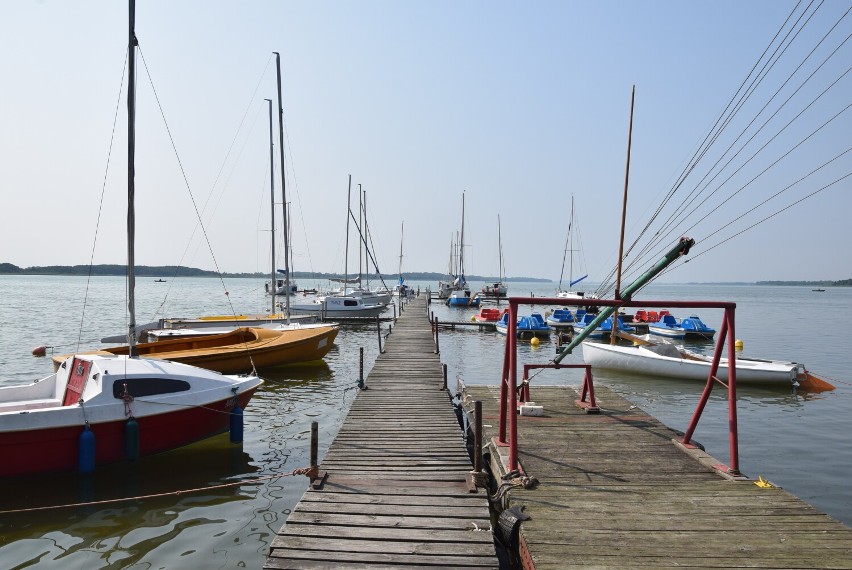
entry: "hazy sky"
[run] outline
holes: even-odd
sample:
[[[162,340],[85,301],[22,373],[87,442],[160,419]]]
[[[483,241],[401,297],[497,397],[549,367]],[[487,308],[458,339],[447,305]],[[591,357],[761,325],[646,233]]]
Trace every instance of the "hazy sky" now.
[[[590,281],[604,279],[617,258],[631,87],[637,85],[627,225],[629,244],[646,226],[779,29],[780,59],[755,71],[766,74],[732,118],[648,230],[660,236],[647,255],[654,259],[685,233],[699,240],[688,263],[662,277],[668,281],[852,278],[852,176],[852,153],[844,154],[852,142],[852,77],[848,73],[852,55],[850,2],[735,1],[691,2],[446,2],[380,1],[256,2],[138,0],[136,29],[145,63],[138,61],[137,172],[137,264],[215,267],[197,226],[192,192],[219,268],[227,272],[269,270],[268,98],[276,99],[273,51],[281,51],[288,180],[296,271],[343,271],[347,176],[366,191],[370,226],[382,270],[397,271],[401,223],[405,224],[403,271],[445,271],[452,237],[460,227],[462,192],[466,191],[465,257],[468,274],[493,274],[498,270],[497,218],[500,214],[507,275],[559,278],[573,193],[581,245]],[[117,103],[119,110],[93,262],[125,263],[126,115],[122,79],[127,39],[127,5],[120,1],[0,0],[0,183],[4,220],[0,227],[0,261],[19,265],[88,264],[92,250]],[[723,239],[817,191],[815,195],[716,248]],[[790,189],[753,212],[748,211],[790,185]],[[186,180],[169,139],[168,124]],[[683,215],[665,211],[683,205]],[[150,79],[166,118],[161,117]],[[839,154],[833,163],[805,176]],[[348,266],[357,268],[354,249]]]

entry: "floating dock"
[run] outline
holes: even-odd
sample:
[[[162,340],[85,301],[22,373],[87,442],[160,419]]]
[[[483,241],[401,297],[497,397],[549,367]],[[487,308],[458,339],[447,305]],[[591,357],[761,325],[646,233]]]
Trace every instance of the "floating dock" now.
[[[445,380],[426,311],[426,296],[413,299],[398,320],[366,381],[366,389],[358,393],[339,433],[318,468],[327,478],[308,490],[272,542],[265,568],[484,568],[498,568],[490,525],[488,501],[484,491],[472,492],[467,480],[472,466],[459,423],[444,386]]]
[[[720,462],[698,449],[688,450],[676,442],[679,434],[611,391],[597,385],[595,392],[600,414],[590,415],[575,404],[579,394],[569,387],[531,386],[531,399],[544,410],[542,416],[518,416],[518,457],[525,476],[535,477],[539,483],[534,488],[510,487],[505,506],[524,506],[529,519],[521,523],[518,554],[524,569],[590,568],[611,569],[642,568],[852,568],[852,530],[780,488],[757,486],[753,480],[723,476],[712,466]],[[465,403],[482,400],[483,418],[493,474],[499,480],[505,475],[508,450],[496,444],[499,415],[500,387],[467,386],[464,392]]]

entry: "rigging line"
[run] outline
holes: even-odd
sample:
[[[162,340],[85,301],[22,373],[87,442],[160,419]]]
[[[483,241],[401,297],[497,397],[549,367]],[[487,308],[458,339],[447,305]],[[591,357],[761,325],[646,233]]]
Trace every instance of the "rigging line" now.
[[[844,77],[852,70],[852,67],[850,67],[825,89],[798,114],[779,131],[772,137],[726,179],[697,206],[691,211],[681,218],[676,224],[682,222],[692,214],[711,197],[719,190],[735,175],[762,151],[794,121],[799,117]],[[702,194],[713,180],[715,180],[733,160],[737,156],[742,152],[745,148],[767,125],[805,85],[852,36],[851,33],[836,48],[802,83],[760,127],[729,160],[705,186],[696,196],[696,198]],[[772,166],[782,159],[812,136],[825,125],[801,141],[770,166]],[[725,203],[746,187],[742,187],[733,194],[720,205]],[[740,136],[746,132],[744,130]],[[754,122],[753,120],[749,127]],[[829,122],[834,119],[832,118]]]
[[[308,258],[310,271],[312,275],[314,274],[308,239],[306,225],[304,221],[304,215],[295,168],[295,164],[292,152],[292,146],[289,139],[289,130],[287,126],[286,116],[283,121],[285,130],[285,137],[287,141],[287,146],[286,150],[290,157],[290,169],[293,181],[293,185],[296,195],[299,208],[300,220],[301,220],[305,242],[305,248]]]
[[[795,30],[815,0],[812,0],[776,48],[746,91],[740,98],[735,107],[726,118],[707,146],[702,152],[696,163],[705,157],[711,146],[716,143],[721,134],[729,125],[777,63],[823,3],[819,4],[791,38],[790,34]],[[671,223],[676,214],[693,196],[700,185],[706,179],[728,152],[730,146],[717,160],[697,184],[681,202],[681,206],[675,208],[674,211],[662,225],[667,226]],[[733,146],[763,111],[763,108],[752,121],[730,145]],[[771,102],[775,98],[775,94],[767,103]]]
[[[732,219],[728,224],[719,228],[708,235],[703,240],[707,240],[744,217],[767,203],[806,179],[842,157],[852,151],[852,146],[845,150],[795,181],[745,212]]]
[[[716,207],[720,207],[724,205],[745,189],[761,176],[780,162],[824,128],[852,106],[852,102],[847,106],[821,125],[804,139],[797,144],[758,174],[751,179],[739,189],[737,190]],[[703,221],[703,218],[688,228],[682,233],[688,233],[696,226]],[[819,167],[812,173],[830,163],[833,159]],[[838,157],[850,151],[848,149],[840,154]],[[846,72],[847,74],[852,68]]]
[[[226,296],[227,302],[231,310],[232,315],[236,318],[236,312],[231,301],[217,260],[213,251],[209,236],[204,225],[193,194],[173,137],[167,121],[155,86],[140,46],[139,46],[140,55],[162,118],[186,186],[189,196],[197,217],[198,223],[201,229],[206,242],[219,279]],[[253,360],[249,351],[247,350],[247,355],[254,369]],[[247,347],[247,340],[243,343]]]
[[[215,188],[231,154],[233,148],[242,129],[247,116],[256,98],[260,86],[272,59],[270,55],[257,83],[254,91],[236,131],[233,139],[223,160],[201,212],[206,210]],[[185,258],[188,252],[193,238],[197,229],[197,224],[192,232],[182,255],[176,268],[173,278],[177,278],[177,272],[182,265]],[[173,284],[170,282],[160,307],[164,306]]]
[[[731,240],[748,231],[768,220],[793,207],[838,183],[852,176],[852,172],[850,172],[818,189],[796,201],[781,209],[764,218],[718,243],[697,254],[687,261],[691,261]]]
[[[74,352],[78,352],[82,343],[82,335],[85,318],[86,309],[93,268],[93,263],[98,237],[106,186],[107,182],[119,110],[124,81],[127,70],[127,62],[129,55],[129,50],[125,50],[125,59],[123,63],[119,91],[116,103],[111,135],[108,150],[108,154],[103,178],[100,198],[93,240],[88,273],[85,290],[80,325],[78,333],[77,346]]]
[[[849,36],[835,48],[799,86],[764,122],[749,138],[706,183],[702,189],[696,193],[698,188],[716,168],[739,140],[740,140],[763,113],[786,85],[791,81],[796,74],[849,12],[847,11],[821,39],[766,102],[762,108],[757,112],[752,120],[745,126],[709,169],[688,196],[681,201],[681,207],[685,207],[691,197],[698,198],[707,188],[733,161],[771,121],[835,54],[848,40]],[[668,225],[677,217],[679,208],[677,208],[663,225]]]
[[[718,187],[697,206],[677,223],[683,222],[690,216],[717,192],[735,175],[762,151],[797,119],[804,113],[830,89],[851,71],[851,66],[836,80],[794,117],[736,170]],[[852,107],[852,102],[826,121],[759,173],[715,207],[717,208],[724,205],[753,183],[757,179],[779,163],[841,115]],[[707,218],[701,218],[682,233],[687,233]],[[670,235],[676,228],[671,228],[662,237]]]
[[[790,13],[747,75],[731,98],[702,142],[667,195],[661,202],[656,211],[650,218],[645,227],[640,233],[640,238],[657,218],[670,200],[685,182],[687,177],[691,174],[724,128],[720,123],[727,124],[726,115],[731,116],[737,112],[733,110],[729,113],[729,109],[745,86],[776,41],[801,4],[800,0]],[[807,12],[814,0],[812,0],[803,13]],[[783,44],[790,32],[789,31],[779,45]],[[791,31],[802,17],[802,15],[791,28]],[[753,85],[755,80],[751,80]],[[739,100],[742,101],[742,95]]]

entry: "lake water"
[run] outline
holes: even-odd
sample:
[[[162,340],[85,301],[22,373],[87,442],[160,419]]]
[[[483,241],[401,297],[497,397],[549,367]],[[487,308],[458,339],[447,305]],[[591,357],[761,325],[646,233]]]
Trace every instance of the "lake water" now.
[[[368,371],[378,352],[376,326],[343,329],[323,364],[303,365],[264,375],[266,382],[246,409],[244,445],[232,446],[226,434],[179,450],[127,464],[103,467],[90,479],[72,473],[3,481],[0,491],[0,511],[131,497],[157,496],[114,503],[0,515],[0,568],[257,568],[263,565],[269,544],[306,488],[305,478],[282,475],[308,464],[311,421],[319,421],[321,457],[334,437],[356,392],[359,346],[365,349],[365,366]],[[763,476],[847,524],[852,524],[852,487],[847,483],[852,460],[852,379],[846,359],[850,344],[844,325],[852,321],[852,288],[831,288],[820,294],[809,288],[705,285],[652,285],[639,296],[644,299],[736,301],[736,337],[743,340],[746,356],[796,360],[833,381],[838,390],[817,395],[802,395],[791,391],[738,387],[741,471],[752,477]],[[100,337],[123,332],[126,320],[124,278],[95,278],[89,286],[84,318],[85,277],[0,276],[0,384],[24,383],[51,373],[50,359],[31,357],[33,346],[54,346],[57,354],[96,347]],[[263,311],[263,282],[243,279],[222,282],[214,279],[183,279],[159,284],[148,278],[137,282],[138,323],[161,317],[231,313]],[[676,429],[685,430],[702,387],[699,383],[663,381],[599,371],[594,382],[610,387]],[[471,330],[441,331],[441,358],[448,365],[451,387],[456,376],[469,384],[497,384],[502,364],[503,340],[495,334]],[[716,390],[694,437],[719,459],[728,463],[727,410],[722,390]],[[554,343],[544,342],[537,348],[521,343],[520,362],[543,362],[553,357]],[[544,371],[533,379],[533,399],[536,384],[580,384],[573,371]],[[554,284],[512,283],[510,295],[552,295]],[[431,308],[441,320],[469,321],[475,310],[451,309],[436,303]],[[722,313],[704,309],[697,314],[710,326],[719,327]],[[576,350],[565,362],[582,362],[582,350]],[[411,283],[424,289],[434,283]]]

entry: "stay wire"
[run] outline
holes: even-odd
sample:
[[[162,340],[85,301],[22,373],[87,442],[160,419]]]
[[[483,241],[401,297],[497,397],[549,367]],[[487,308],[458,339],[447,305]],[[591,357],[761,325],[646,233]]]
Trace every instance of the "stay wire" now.
[[[108,154],[103,178],[100,198],[91,252],[80,323],[80,327],[78,333],[77,346],[75,352],[79,352],[82,341],[83,329],[90,285],[92,276],[94,257],[98,239],[100,223],[103,207],[105,193],[117,123],[117,119],[119,111],[125,76],[127,71],[127,64],[129,52],[125,49],[125,59],[123,63],[119,91],[115,109],[111,135],[108,150]]]
[[[688,233],[700,224],[706,221],[707,217],[699,217],[697,221],[684,230],[679,230],[678,225],[684,222],[720,190],[729,181],[756,157],[783,132],[788,128],[852,70],[852,66],[827,87],[753,154],[724,181],[702,201],[687,213],[683,214],[680,221],[671,223],[671,228],[657,239],[663,240],[676,231],[683,234]],[[759,178],[786,158],[801,146],[812,138],[841,115],[852,107],[852,102],[827,120],[752,178],[732,193],[713,209],[723,206],[743,191]],[[852,35],[852,34],[845,39],[844,44]]]
[[[745,78],[732,96],[699,146],[671,188],[654,213],[650,217],[644,229],[640,233],[640,237],[648,230],[669,201],[696,167],[701,158],[715,139],[714,134],[719,126],[728,113],[738,96],[763,60],[803,1],[800,0],[794,7]]]
[[[704,185],[702,189],[690,200],[698,186],[681,202],[681,206],[675,210],[663,226],[671,227],[681,224],[714,195],[735,175],[762,151],[782,132],[793,122],[792,120],[738,168],[721,184],[690,211],[686,212],[687,206],[703,194],[714,180],[724,172],[733,161],[766,127],[786,106],[793,98],[839,50],[849,39],[852,35],[846,37],[787,98],[764,122],[751,136]],[[823,36],[817,44],[799,64],[745,127],[741,131],[698,183],[702,184],[734,146],[745,134],[785,86],[792,80],[795,75],[846,16],[850,12],[847,10]],[[844,76],[848,73],[848,69],[797,115],[794,120],[807,110]],[[743,187],[731,196],[738,194]]]
[[[766,56],[797,10],[801,1],[793,9],[732,97],[712,128],[671,190],[651,217],[635,242],[629,246],[626,255],[630,254],[639,241],[685,182],[687,177],[692,173],[721,134],[769,72],[793,40],[788,41],[790,35],[813,4],[815,0],[811,0],[770,56]],[[653,246],[653,242],[646,245],[637,257],[641,258]],[[766,57],[766,61],[758,73],[754,73]],[[783,51],[779,55],[778,50],[786,43]],[[754,77],[749,85],[745,87],[749,80],[754,74]],[[739,94],[739,100],[731,107]],[[663,238],[657,238],[656,243],[660,242]]]
[[[156,101],[162,117],[165,128],[169,138],[188,193],[196,215],[198,223],[208,247],[211,258],[216,269],[217,276],[226,294],[226,300],[233,316],[236,317],[236,312],[227,290],[222,273],[211,244],[209,236],[205,227],[180,157],[160,100],[152,77],[140,45],[138,49]],[[250,362],[253,370],[255,367],[254,362],[248,347],[248,339],[244,338],[243,343],[246,349],[246,354]]]

